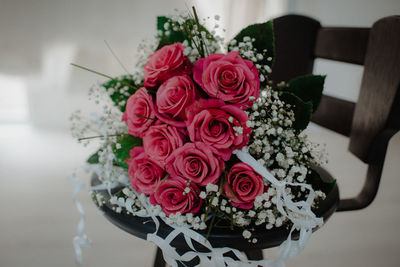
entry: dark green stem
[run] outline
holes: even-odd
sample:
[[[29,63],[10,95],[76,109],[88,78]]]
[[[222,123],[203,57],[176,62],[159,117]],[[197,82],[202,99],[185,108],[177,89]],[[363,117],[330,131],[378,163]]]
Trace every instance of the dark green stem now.
[[[78,142],[79,141],[90,139],[99,138],[103,138],[106,136],[102,135],[98,135],[100,136],[93,136],[78,138]],[[113,135],[108,135],[107,137],[121,136],[124,134],[115,134]]]
[[[233,230],[233,213],[232,208],[231,206],[230,215],[230,229]]]
[[[74,63],[70,63],[72,66],[85,70],[109,79],[116,82],[120,82],[123,85],[130,87],[135,87],[136,85],[131,84],[124,81],[118,81],[117,79],[110,76],[91,69],[80,65],[78,65]],[[130,73],[129,75],[131,76]]]
[[[151,118],[147,117],[137,114],[136,115],[136,116],[142,118],[152,120],[157,120],[155,118]]]
[[[214,225],[214,223],[217,211],[216,213],[216,210],[213,214],[210,224],[208,227],[208,230],[206,235],[206,239],[208,239],[209,236]]]
[[[129,76],[132,76],[127,69],[123,64],[122,62],[112,49],[108,42],[105,39],[104,41],[107,47],[111,53],[120,65],[125,71]]]
[[[96,71],[83,66],[78,65],[73,63],[69,63],[73,66],[87,71],[88,71],[101,76],[108,78],[112,80],[116,80],[114,78],[110,76]]]
[[[203,38],[200,34],[199,38],[200,42],[200,49],[199,53],[201,53],[201,56],[204,57],[205,57],[204,45]],[[200,33],[200,24],[196,10],[194,6],[192,8],[196,24],[197,24],[197,26],[199,33]]]
[[[207,207],[203,221],[205,222],[207,218],[211,208],[212,204],[212,202],[216,194],[217,193],[213,193],[210,200],[209,205]]]

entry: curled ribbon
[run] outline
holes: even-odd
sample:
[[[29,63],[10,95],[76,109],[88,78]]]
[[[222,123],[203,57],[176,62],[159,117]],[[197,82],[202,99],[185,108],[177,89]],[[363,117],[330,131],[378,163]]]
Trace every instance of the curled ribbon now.
[[[74,186],[72,194],[72,199],[75,207],[78,211],[80,215],[80,219],[77,228],[77,235],[73,239],[73,245],[76,257],[77,263],[81,265],[83,261],[82,247],[90,248],[92,243],[88,236],[84,232],[86,218],[85,220],[85,211],[81,202],[77,200],[77,196],[79,192],[85,190],[85,185],[80,179],[73,177],[67,178]],[[112,189],[119,185],[119,183],[115,182],[112,183],[106,182],[105,183],[91,187],[90,186],[90,190],[106,190],[110,193],[111,189]]]
[[[316,194],[310,185],[303,183],[294,183],[277,180],[265,167],[261,165],[249,154],[240,150],[233,151],[241,161],[248,164],[267,181],[276,186],[277,196],[277,200],[276,205],[279,212],[293,222],[293,225],[287,239],[281,244],[278,250],[278,257],[275,259],[267,259],[256,261],[247,259],[239,250],[227,247],[221,248],[213,248],[209,241],[203,236],[186,226],[169,225],[174,229],[164,238],[157,235],[160,225],[159,219],[154,214],[151,209],[147,199],[141,198],[137,192],[133,191],[147,211],[147,214],[132,211],[132,206],[133,202],[128,199],[125,204],[125,208],[136,216],[145,217],[151,217],[156,227],[155,232],[147,235],[147,240],[153,242],[162,250],[165,261],[173,267],[178,267],[178,262],[188,262],[198,257],[200,261],[198,266],[203,267],[236,266],[255,267],[259,266],[268,267],[285,267],[286,260],[297,256],[304,248],[312,233],[314,227],[322,225],[323,219],[318,217],[310,210]],[[78,225],[78,235],[74,240],[75,251],[78,263],[82,263],[82,255],[81,246],[90,246],[90,242],[83,231],[85,221],[84,216],[84,211],[81,204],[75,199],[76,195],[79,191],[83,190],[84,186],[79,179],[70,179],[75,185],[73,196],[74,203],[81,215],[81,219]],[[295,186],[300,186],[309,190],[309,195],[305,201],[293,202],[289,195],[285,192],[286,185]],[[183,255],[179,255],[171,243],[179,234],[183,234],[185,240],[191,251],[187,251]],[[111,189],[117,185],[114,183],[104,183],[91,188],[93,190]],[[208,252],[200,252],[195,249],[192,240],[201,244],[210,251]],[[300,229],[300,235],[298,240],[292,240],[292,234],[295,229]],[[233,253],[238,259],[238,261],[223,255],[229,252]]]
[[[73,190],[72,197],[72,198],[74,205],[80,214],[81,215],[77,228],[77,236],[74,237],[73,242],[76,258],[78,264],[82,264],[83,259],[82,258],[82,247],[91,247],[91,241],[89,240],[87,235],[83,232],[85,225],[85,213],[84,209],[82,205],[77,199],[77,194],[81,191],[85,189],[85,185],[82,182],[82,181],[77,178],[68,178],[69,181],[75,186]]]
[[[266,168],[261,165],[249,154],[237,149],[234,153],[243,162],[248,164],[267,181],[274,185],[277,191],[277,208],[280,213],[292,221],[293,225],[287,239],[279,247],[277,259],[267,259],[256,261],[246,259],[240,251],[232,248],[214,248],[203,236],[187,227],[179,227],[171,225],[174,230],[164,239],[158,236],[159,221],[154,215],[150,215],[156,224],[156,232],[147,235],[147,240],[156,244],[163,252],[164,258],[168,264],[174,267],[178,266],[177,262],[185,262],[190,261],[197,257],[200,259],[199,267],[212,266],[243,266],[254,267],[258,266],[271,267],[284,267],[286,260],[297,256],[304,248],[312,233],[312,229],[317,226],[322,225],[323,219],[318,217],[310,210],[315,197],[314,191],[310,185],[303,183],[294,183],[277,180]],[[293,202],[289,195],[285,191],[286,185],[295,186],[300,186],[309,190],[309,195],[305,201]],[[187,244],[192,251],[179,255],[170,244],[175,237],[182,233]],[[192,240],[198,241],[211,252],[198,252],[193,245]],[[292,240],[292,233],[296,228],[300,229],[300,235],[299,240]],[[238,259],[238,261],[223,255],[228,252],[232,252]],[[148,203],[142,202],[143,206],[147,209],[148,213],[152,214]]]
[[[311,211],[311,207],[315,198],[315,193],[311,186],[307,184],[303,183],[295,183],[277,180],[267,169],[256,161],[251,155],[246,152],[239,150],[233,151],[239,159],[243,162],[249,165],[267,181],[274,185],[276,187],[277,195],[277,208],[280,213],[291,220],[295,227],[310,229],[314,228],[323,224],[323,218],[317,218],[315,214]],[[287,185],[303,187],[309,191],[308,198],[304,201],[293,202],[289,195],[287,194],[285,189]],[[290,212],[285,212],[284,205],[288,210]]]

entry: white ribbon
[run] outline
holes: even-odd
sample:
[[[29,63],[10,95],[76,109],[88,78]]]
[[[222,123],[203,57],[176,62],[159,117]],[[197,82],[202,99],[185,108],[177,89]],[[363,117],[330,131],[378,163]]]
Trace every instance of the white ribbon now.
[[[277,200],[276,205],[279,212],[293,222],[294,226],[303,229],[311,229],[323,225],[323,219],[318,217],[312,212],[311,208],[315,198],[315,193],[310,185],[303,183],[295,183],[277,180],[265,167],[260,164],[248,153],[240,150],[235,150],[234,153],[241,161],[249,165],[267,181],[274,185],[276,187],[277,195]],[[308,198],[304,201],[293,202],[289,195],[287,194],[285,189],[287,185],[303,187],[309,191]],[[284,205],[287,208],[288,212],[284,209]]]
[[[81,191],[85,189],[85,186],[80,179],[76,178],[68,178],[69,181],[75,186],[73,190],[72,197],[72,198],[74,205],[80,214],[81,215],[77,228],[77,236],[74,237],[73,242],[76,258],[78,264],[82,264],[82,247],[91,247],[91,242],[83,231],[85,226],[85,213],[84,209],[82,205],[77,199],[77,194]]]
[[[141,198],[137,192],[133,191],[147,211],[146,215],[132,210],[132,200],[128,199],[125,203],[125,208],[135,216],[146,217],[151,217],[156,227],[155,232],[147,235],[147,240],[153,242],[162,250],[165,261],[173,267],[177,267],[179,262],[189,262],[197,257],[201,260],[198,266],[203,267],[212,267],[231,266],[255,267],[259,266],[268,267],[285,267],[286,260],[297,256],[304,248],[312,233],[312,229],[323,224],[323,219],[318,217],[310,210],[315,197],[314,191],[310,185],[303,183],[294,183],[277,180],[265,167],[261,165],[249,154],[240,150],[233,151],[241,161],[248,164],[267,181],[276,186],[277,196],[277,200],[276,205],[279,212],[292,221],[293,225],[287,239],[279,247],[277,259],[267,259],[256,261],[247,259],[239,250],[227,247],[221,248],[213,248],[211,244],[206,238],[195,231],[190,229],[188,225],[182,226],[170,225],[173,229],[164,239],[157,235],[160,225],[158,218],[153,213],[147,199]],[[85,221],[85,214],[82,205],[75,198],[78,192],[84,189],[84,185],[81,181],[75,178],[69,179],[75,186],[73,193],[73,200],[76,207],[81,215],[81,219],[78,225],[78,235],[74,239],[74,247],[78,263],[82,264],[82,246],[89,247],[91,243],[83,232]],[[309,190],[309,195],[305,201],[293,202],[289,195],[285,192],[286,185],[293,186],[300,186]],[[183,234],[185,240],[188,246],[192,250],[180,255],[177,253],[175,248],[171,246],[171,243],[179,234]],[[90,190],[110,190],[119,184],[118,182],[108,183],[103,183],[93,187]],[[201,244],[210,252],[198,252],[194,246],[192,240]],[[300,233],[299,240],[292,240],[292,234],[295,229],[300,229]],[[238,259],[238,261],[223,255],[228,252],[233,253]]]
[[[91,186],[90,189],[90,191],[105,190],[111,195],[111,190],[117,187],[120,183],[116,181],[112,182],[106,181],[102,183],[95,186]]]
[[[92,243],[84,232],[85,224],[85,211],[80,201],[77,200],[77,196],[79,192],[85,190],[85,185],[80,179],[73,177],[67,178],[74,186],[72,194],[72,199],[75,207],[78,211],[80,215],[80,219],[77,228],[77,235],[73,239],[73,244],[76,257],[77,264],[82,264],[83,260],[82,255],[82,247],[90,248]],[[105,182],[95,186],[90,187],[89,191],[100,190],[107,190],[111,195],[111,190],[120,184],[117,182]]]
[[[277,208],[280,213],[292,221],[293,225],[287,239],[279,247],[277,260],[267,259],[257,261],[247,260],[240,251],[232,248],[213,248],[211,244],[203,236],[187,227],[179,227],[171,225],[174,230],[164,239],[157,235],[159,224],[158,219],[152,214],[148,203],[142,203],[156,224],[156,232],[147,235],[147,240],[156,244],[163,252],[164,258],[167,263],[173,267],[177,267],[177,261],[184,262],[193,260],[195,257],[199,257],[201,263],[197,266],[203,267],[210,266],[216,267],[225,266],[243,266],[254,267],[258,266],[271,267],[285,267],[286,260],[297,256],[304,248],[312,233],[314,227],[322,225],[323,219],[317,217],[311,210],[315,195],[314,191],[310,185],[303,183],[294,183],[278,180],[264,167],[260,164],[249,154],[239,150],[233,151],[241,161],[248,164],[267,181],[276,186],[277,196]],[[285,189],[287,185],[294,186],[300,186],[309,190],[309,195],[305,201],[293,202],[290,196],[287,194]],[[180,256],[174,248],[170,245],[171,241],[182,233],[187,244],[191,250]],[[192,240],[197,241],[211,252],[198,252],[193,245]],[[292,240],[292,233],[296,228],[300,229],[300,233],[299,240]],[[238,259],[238,261],[223,255],[228,252],[232,252]]]
[[[323,224],[323,218],[316,217],[316,215],[312,212],[311,208],[315,198],[315,193],[310,185],[303,183],[295,183],[277,180],[265,167],[260,164],[248,153],[240,150],[233,151],[241,161],[249,165],[266,180],[276,187],[277,195],[277,200],[276,205],[279,212],[292,221],[293,225],[287,240],[280,245],[279,249],[277,262],[281,262],[283,267],[285,266],[284,262],[288,259],[296,257],[304,248],[312,233],[312,229]],[[303,187],[309,191],[308,198],[304,201],[293,202],[289,195],[287,194],[285,189],[287,185]],[[291,237],[293,232],[296,228],[300,228],[300,236],[298,241],[292,240]],[[287,211],[283,208],[286,207]]]

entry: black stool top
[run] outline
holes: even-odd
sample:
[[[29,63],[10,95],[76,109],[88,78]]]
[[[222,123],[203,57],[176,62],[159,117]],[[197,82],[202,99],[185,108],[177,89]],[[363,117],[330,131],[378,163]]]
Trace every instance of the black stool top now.
[[[221,228],[217,226],[214,226],[208,238],[213,247],[229,247],[244,251],[263,249],[278,246],[287,239],[290,229],[288,225],[284,225],[278,228],[273,228],[267,231],[264,225],[254,227],[254,231],[252,231],[252,238],[259,240],[255,243],[250,243],[242,237],[243,230],[239,228],[232,230],[228,227]],[[109,221],[123,230],[133,235],[142,239],[146,239],[148,233],[154,233],[156,229],[155,224],[150,217],[144,218],[121,212],[119,213],[112,209],[113,205],[106,201],[106,203],[100,207],[106,217]],[[336,211],[339,201],[339,191],[336,183],[333,189],[327,194],[325,199],[319,202],[318,208],[313,210],[317,217],[322,217],[325,223],[330,216]],[[160,226],[157,234],[162,237],[166,237],[173,229],[160,219]],[[183,249],[187,247],[183,237],[180,235],[172,241],[171,245],[179,249]],[[324,181],[333,181],[332,176],[325,170],[321,168],[317,168]],[[92,186],[100,183],[97,176],[93,175],[91,182]],[[105,190],[95,191],[101,193],[106,200],[111,198]],[[292,235],[292,239],[298,239],[299,234],[296,230]],[[198,230],[199,233],[206,237],[207,230]]]

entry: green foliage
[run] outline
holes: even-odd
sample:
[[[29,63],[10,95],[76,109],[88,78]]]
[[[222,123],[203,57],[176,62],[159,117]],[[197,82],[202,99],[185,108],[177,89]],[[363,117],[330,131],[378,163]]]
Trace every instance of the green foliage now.
[[[126,159],[130,157],[129,155],[129,151],[133,148],[137,146],[141,146],[142,144],[142,139],[137,137],[132,136],[127,134],[123,136],[118,139],[117,143],[121,145],[121,148],[117,149],[116,145],[113,149],[113,150],[115,157],[115,164],[128,170],[128,166],[126,162]]]
[[[157,48],[158,49],[166,45],[168,45],[172,44],[176,42],[182,42],[185,40],[190,39],[181,31],[175,31],[172,29],[168,29],[167,31],[164,27],[164,24],[168,22],[169,22],[169,18],[164,16],[161,16],[157,17],[157,30],[161,31],[161,35],[159,35],[160,41],[160,42]],[[168,30],[169,34],[166,33]]]
[[[323,180],[319,173],[316,171],[312,169],[310,169],[308,174],[307,175],[306,179],[309,184],[311,185],[314,190],[320,190],[324,192],[325,194],[329,194],[336,184],[336,180],[330,181],[328,182]]]
[[[280,98],[286,103],[291,105],[295,115],[295,121],[293,124],[293,128],[299,131],[301,131],[305,129],[309,123],[311,118],[312,110],[312,102],[310,101],[304,101],[297,96],[290,92],[285,91],[281,91]]]
[[[280,96],[282,100],[289,104],[293,105],[293,110],[295,114],[295,121],[293,125],[293,128],[300,131],[306,128],[311,118],[312,113],[315,112],[321,100],[324,85],[324,81],[326,76],[318,75],[308,75],[299,77],[290,80],[287,86],[281,89],[282,90]]]
[[[193,36],[192,30],[194,30],[194,26],[196,25],[200,32],[202,31],[206,33],[206,39],[210,40],[214,40],[214,38],[206,28],[198,23],[195,19],[188,19],[181,25],[167,17],[163,16],[159,16],[157,19],[157,30],[160,31],[159,37],[160,41],[157,50],[164,46],[179,42],[183,43],[186,39],[191,47],[194,40],[192,40]],[[169,23],[170,25],[168,29],[164,28],[165,23]],[[200,46],[198,49],[200,53]]]
[[[118,139],[117,143],[121,145],[120,149],[117,149],[116,144],[113,148],[113,151],[115,156],[114,163],[114,165],[117,165],[126,169],[128,169],[128,166],[126,162],[126,159],[130,157],[129,152],[131,149],[137,146],[141,146],[142,144],[142,139],[137,137],[132,136],[127,134],[128,135],[124,135]],[[87,161],[87,163],[92,164],[98,164],[99,162],[99,153],[103,150],[101,149],[100,149],[91,155]]]
[[[307,76],[298,77],[293,79],[289,82],[287,87],[285,90],[292,93],[298,97],[303,101],[306,102],[310,101],[312,104],[312,112],[316,111],[321,100],[324,85],[324,81],[326,76],[318,75],[305,75]]]
[[[263,54],[263,60],[256,63],[263,65],[267,65],[272,68],[274,56],[274,39],[273,24],[272,20],[271,20],[264,23],[254,24],[248,26],[239,32],[234,38],[238,43],[243,41],[243,38],[247,36],[247,37],[254,38],[253,47],[255,47],[259,53]],[[266,60],[269,56],[273,59],[270,61]],[[227,50],[232,50],[229,46]]]
[[[92,164],[98,164],[99,162],[99,152],[101,152],[101,149],[100,149],[97,151],[88,158],[87,163]]]
[[[126,111],[125,110],[126,102],[131,95],[135,93],[135,92],[140,86],[136,85],[131,76],[129,75],[124,75],[110,80],[102,84],[102,85],[106,90],[108,92],[112,89],[113,94],[110,94],[110,97],[116,106],[119,107],[122,112]]]

